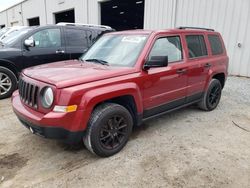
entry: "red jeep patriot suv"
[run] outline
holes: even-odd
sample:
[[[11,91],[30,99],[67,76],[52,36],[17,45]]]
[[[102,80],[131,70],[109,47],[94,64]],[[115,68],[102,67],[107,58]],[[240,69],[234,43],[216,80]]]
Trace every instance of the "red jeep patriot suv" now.
[[[140,125],[142,121],[188,105],[197,103],[200,108],[207,111],[215,109],[220,100],[222,90],[227,76],[228,58],[222,38],[220,34],[211,29],[182,27],[177,29],[152,31],[138,30],[109,33],[100,38],[79,60],[71,60],[42,65],[26,69],[21,73],[19,84],[19,90],[13,94],[12,101],[14,111],[22,123],[33,133],[44,137],[64,140],[71,143],[82,141],[91,152],[103,157],[110,156],[120,151],[128,141],[133,126]]]

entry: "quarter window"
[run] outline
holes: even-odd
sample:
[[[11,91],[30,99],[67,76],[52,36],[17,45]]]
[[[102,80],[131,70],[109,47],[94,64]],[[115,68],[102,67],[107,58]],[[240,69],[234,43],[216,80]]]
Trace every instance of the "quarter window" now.
[[[223,53],[223,50],[221,41],[219,37],[220,36],[214,35],[208,35],[209,42],[211,47],[212,53],[212,55],[218,55]]]
[[[30,37],[28,38],[35,41],[35,48],[48,48],[57,47],[61,47],[61,36],[60,29],[47,29],[39,31]]]
[[[150,60],[155,56],[168,56],[168,59],[169,63],[178,61],[182,60],[182,49],[180,39],[180,37],[176,36],[173,36],[169,37],[165,37],[157,39],[149,55],[149,60]]]
[[[207,50],[205,42],[204,37],[203,35],[188,35],[190,36],[186,36],[186,39],[189,52],[189,58],[194,58],[198,57],[207,56]]]

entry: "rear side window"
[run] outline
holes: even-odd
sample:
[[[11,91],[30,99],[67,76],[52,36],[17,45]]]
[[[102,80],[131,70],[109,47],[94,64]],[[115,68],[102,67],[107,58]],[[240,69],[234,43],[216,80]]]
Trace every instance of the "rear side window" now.
[[[208,55],[206,46],[205,42],[204,37],[203,35],[188,35],[190,36],[186,36],[186,39],[189,52],[189,58],[195,58],[199,57],[206,56]]]
[[[90,45],[94,43],[98,37],[98,35],[96,31],[87,31],[87,37]]]
[[[208,35],[209,42],[211,47],[212,53],[212,55],[218,55],[223,53],[223,50],[221,41],[219,37],[220,36],[214,35]]]
[[[176,36],[173,36],[169,37],[165,37],[157,39],[149,55],[149,60],[150,60],[156,56],[168,56],[168,59],[169,63],[178,61],[182,60],[182,49],[180,39],[180,37]]]
[[[88,39],[87,34],[85,30],[77,29],[71,29],[67,28],[66,31],[66,42],[69,47],[88,47]]]

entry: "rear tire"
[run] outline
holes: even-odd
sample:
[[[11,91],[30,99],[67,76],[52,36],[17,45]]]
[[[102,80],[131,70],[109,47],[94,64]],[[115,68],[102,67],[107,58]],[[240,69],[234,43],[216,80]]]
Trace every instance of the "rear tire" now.
[[[209,84],[209,86],[202,99],[198,104],[199,108],[206,111],[211,111],[215,109],[219,103],[221,96],[222,87],[220,81],[216,79],[212,79]]]
[[[88,124],[88,128],[85,135],[83,139],[84,143],[88,150],[97,155],[101,157],[108,157],[113,155],[119,152],[126,144],[132,131],[133,123],[132,117],[129,111],[124,107],[120,105],[113,103],[105,103],[95,108],[92,114]]]
[[[17,89],[17,79],[14,73],[8,69],[4,67],[0,67],[0,99],[3,99],[11,96],[13,92]]]

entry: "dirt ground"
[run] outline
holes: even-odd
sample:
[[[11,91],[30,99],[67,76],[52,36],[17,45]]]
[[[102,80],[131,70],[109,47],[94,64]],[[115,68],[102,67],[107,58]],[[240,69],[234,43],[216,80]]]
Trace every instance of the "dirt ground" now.
[[[84,148],[73,148],[57,141],[44,139],[32,134],[21,125],[13,113],[11,107],[10,99],[0,101],[0,187],[89,187],[159,187],[233,187],[237,188],[250,187],[250,79],[230,77],[226,84],[221,101],[217,109],[211,112],[204,112],[194,107],[188,107],[161,117],[145,122],[142,127],[135,129],[126,147],[117,155],[107,158],[100,158],[93,155]],[[232,121],[242,128],[237,127]]]

